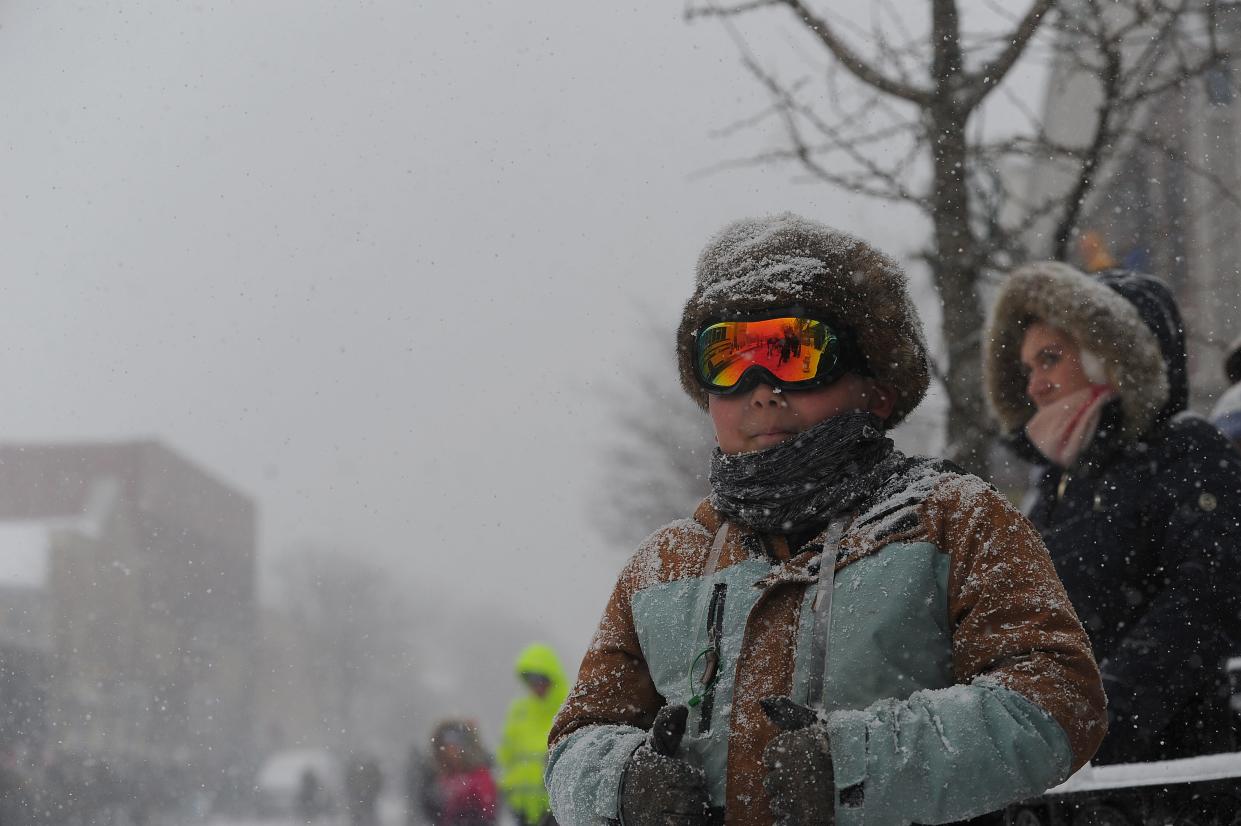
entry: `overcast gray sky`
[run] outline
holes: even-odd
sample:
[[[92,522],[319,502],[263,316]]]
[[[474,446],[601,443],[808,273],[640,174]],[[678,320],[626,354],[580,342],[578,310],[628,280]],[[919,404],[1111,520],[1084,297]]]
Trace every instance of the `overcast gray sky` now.
[[[691,173],[760,144],[713,139],[710,132],[757,108],[763,99],[719,25],[683,23],[681,3],[351,2],[54,3],[11,0],[0,5],[0,251],[0,323],[6,340],[0,434],[9,441],[157,437],[256,498],[262,511],[261,551],[268,558],[304,541],[335,544],[415,568],[443,600],[500,599],[547,631],[575,663],[625,555],[603,545],[588,511],[611,421],[600,384],[620,380],[584,341],[624,350],[640,305],[660,307],[669,321],[688,292],[696,253],[711,232],[738,216],[790,209],[839,225],[905,257],[922,241],[905,215],[834,190],[790,184],[791,170],[760,169],[693,178]]]

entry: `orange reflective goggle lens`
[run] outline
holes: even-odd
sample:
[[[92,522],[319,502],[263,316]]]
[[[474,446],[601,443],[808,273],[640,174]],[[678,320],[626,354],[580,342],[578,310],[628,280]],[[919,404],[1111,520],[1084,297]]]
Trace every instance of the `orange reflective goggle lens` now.
[[[699,380],[708,392],[723,394],[741,391],[761,380],[792,389],[830,383],[842,372],[841,339],[824,320],[791,316],[754,320],[719,321],[704,327],[697,335],[695,361]]]

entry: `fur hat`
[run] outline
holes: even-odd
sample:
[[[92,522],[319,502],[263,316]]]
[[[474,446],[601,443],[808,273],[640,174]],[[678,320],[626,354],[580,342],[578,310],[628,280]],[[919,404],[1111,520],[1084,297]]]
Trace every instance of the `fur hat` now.
[[[738,221],[725,227],[708,242],[698,259],[695,289],[684,308],[677,334],[677,349],[682,387],[705,410],[708,397],[694,375],[694,339],[705,321],[724,312],[744,312],[797,304],[850,328],[873,376],[896,390],[897,398],[888,426],[896,425],[919,404],[930,381],[927,351],[919,318],[908,293],[904,273],[894,261],[859,239],[790,213]]]
[[[989,321],[984,340],[984,379],[990,407],[1007,435],[1021,430],[1036,410],[1026,394],[1026,380],[1020,366],[1020,352],[1026,328],[1040,320],[1069,334],[1078,344],[1101,359],[1107,381],[1116,389],[1121,401],[1124,434],[1132,438],[1142,435],[1158,418],[1170,399],[1169,369],[1158,336],[1145,321],[1139,309],[1113,281],[1141,281],[1140,287],[1153,288],[1150,277],[1118,272],[1111,281],[1086,275],[1066,264],[1051,261],[1028,264],[1013,271],[1004,282]]]

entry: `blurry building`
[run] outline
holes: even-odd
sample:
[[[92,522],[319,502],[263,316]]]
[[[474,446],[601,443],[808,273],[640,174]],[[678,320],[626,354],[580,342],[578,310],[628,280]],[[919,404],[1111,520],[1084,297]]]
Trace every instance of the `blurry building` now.
[[[6,658],[0,689],[10,677],[7,656],[10,650],[41,658],[33,695],[57,751],[105,758],[118,764],[145,760],[217,771],[249,756],[251,743],[255,585],[255,506],[249,498],[156,441],[0,446],[0,617],[0,651]]]
[[[1165,279],[1175,293],[1185,319],[1190,360],[1191,406],[1203,412],[1225,387],[1221,367],[1224,347],[1241,332],[1241,97],[1238,93],[1236,67],[1223,61],[1202,75],[1158,94],[1145,103],[1135,130],[1121,141],[1109,162],[1103,166],[1078,224],[1079,234],[1074,265],[1090,270],[1119,265],[1145,271]],[[1084,146],[1091,137],[1102,92],[1098,80],[1076,67],[1058,64],[1050,72],[1044,105],[1047,137],[1058,144]],[[1029,179],[1029,200],[1036,203],[1069,189],[1070,177],[1053,163],[1035,161]],[[1233,54],[1241,44],[1241,6],[1227,3],[1216,17],[1215,34]],[[1046,249],[1050,225],[1032,226],[1031,250]],[[1135,38],[1134,49],[1147,46],[1150,39]]]
[[[4,759],[14,758],[24,763],[39,758],[47,743],[46,693],[52,650],[50,599],[47,587],[48,571],[45,526],[38,520],[0,523],[0,752]]]

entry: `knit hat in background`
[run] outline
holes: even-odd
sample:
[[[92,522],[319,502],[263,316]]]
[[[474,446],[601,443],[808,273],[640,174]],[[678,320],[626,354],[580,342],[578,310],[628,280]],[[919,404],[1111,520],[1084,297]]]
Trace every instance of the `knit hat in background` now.
[[[1217,402],[1211,413],[1211,422],[1232,441],[1241,441],[1241,382],[1230,387]]]
[[[1229,383],[1234,384],[1241,383],[1241,336],[1238,336],[1229,346],[1225,353],[1224,370]]]
[[[908,415],[921,401],[929,385],[929,364],[921,323],[908,292],[905,274],[894,261],[859,239],[791,213],[741,220],[727,226],[708,241],[697,262],[695,290],[686,303],[677,333],[677,349],[682,387],[705,410],[709,396],[694,377],[694,339],[705,321],[717,316],[797,305],[849,328],[874,377],[897,391],[896,406],[887,424],[892,427]]]

